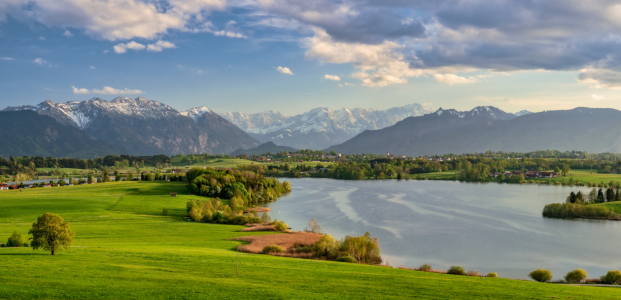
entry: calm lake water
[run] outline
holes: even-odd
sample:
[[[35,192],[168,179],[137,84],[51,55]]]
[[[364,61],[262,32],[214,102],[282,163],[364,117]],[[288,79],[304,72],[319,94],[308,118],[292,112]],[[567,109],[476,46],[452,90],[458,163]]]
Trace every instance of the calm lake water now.
[[[417,267],[424,263],[431,263],[434,269],[447,269],[453,265],[461,265],[467,270],[477,270],[481,273],[496,272],[502,277],[528,279],[527,273],[538,268],[551,269],[555,279],[562,279],[567,272],[577,268],[585,269],[591,278],[602,276],[610,269],[621,269],[621,221],[547,219],[540,216],[544,204],[564,201],[569,192],[581,190],[588,193],[589,188],[553,186],[502,184],[486,184],[434,181],[398,181],[394,180],[374,181],[349,181],[325,179],[286,179],[291,182],[292,192],[267,205],[271,210],[271,217],[286,221],[295,230],[303,230],[312,218],[316,219],[326,232],[337,238],[347,235],[361,235],[368,231],[373,237],[379,237],[382,257],[393,266]]]

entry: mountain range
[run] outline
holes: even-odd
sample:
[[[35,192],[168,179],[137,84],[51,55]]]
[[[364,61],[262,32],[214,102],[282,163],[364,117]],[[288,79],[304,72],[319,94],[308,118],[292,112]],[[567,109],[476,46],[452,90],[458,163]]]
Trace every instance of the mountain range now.
[[[24,111],[0,112],[0,127],[3,131],[0,135],[0,156],[4,157],[30,155],[28,156],[87,158],[91,158],[95,156],[104,156],[110,154],[122,154],[127,152],[121,147],[99,141],[83,131],[73,127],[62,125],[51,117],[44,115],[40,115],[33,111],[27,110]]]
[[[57,103],[47,100],[35,106],[8,107],[4,110],[5,114],[13,112],[26,111],[32,111],[42,116],[49,116],[61,125],[74,128],[87,134],[97,141],[115,146],[126,154],[139,155],[147,155],[162,154],[172,155],[180,153],[203,153],[220,154],[229,153],[237,149],[257,147],[260,143],[233,124],[205,107],[194,108],[184,112],[180,112],[165,104],[140,97],[134,98],[118,97],[111,101],[95,98],[85,101],[75,101],[63,103]],[[28,152],[20,152],[11,155],[33,155]]]
[[[333,110],[323,107],[317,108],[295,116],[286,116],[279,112],[273,110],[260,113],[250,114],[239,112],[230,112],[220,113],[223,117],[236,125],[256,139],[262,142],[272,142],[278,145],[291,147],[299,149],[309,149],[320,150],[349,140],[364,130],[384,128],[393,125],[397,122],[411,116],[420,116],[434,111],[419,104],[412,104],[400,107],[396,107],[386,110],[377,110],[357,108],[345,108],[338,110]]]
[[[440,109],[433,113],[422,116],[406,118],[392,126],[377,130],[368,130],[341,144],[327,148],[326,151],[335,151],[347,154],[364,153],[387,154],[417,156],[439,154],[455,154],[491,151],[520,152],[550,149],[563,151],[580,150],[594,153],[609,152],[621,153],[621,111],[613,109],[580,108],[517,115],[507,113],[495,107],[481,106],[469,111],[462,112],[451,109]]]

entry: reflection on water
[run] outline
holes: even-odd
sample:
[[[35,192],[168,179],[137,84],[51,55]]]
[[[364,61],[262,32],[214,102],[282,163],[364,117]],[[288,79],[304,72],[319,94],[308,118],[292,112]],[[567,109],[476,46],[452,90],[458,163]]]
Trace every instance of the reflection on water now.
[[[417,267],[424,263],[431,263],[436,269],[447,269],[452,265],[458,265],[484,273],[495,271],[502,277],[526,279],[529,272],[538,268],[551,269],[556,278],[562,278],[567,272],[579,267],[585,269],[591,278],[603,275],[609,270],[621,268],[621,257],[615,253],[621,248],[621,222],[594,220],[562,220],[541,218],[541,211],[545,204],[564,201],[570,191],[588,191],[588,188],[553,186],[463,183],[436,181],[345,181],[325,179],[288,179],[291,183],[293,192],[268,205],[272,210],[271,217],[286,221],[294,230],[302,230],[313,217],[326,231],[337,238],[347,235],[361,235],[368,231],[373,237],[379,237],[383,258],[395,266]]]

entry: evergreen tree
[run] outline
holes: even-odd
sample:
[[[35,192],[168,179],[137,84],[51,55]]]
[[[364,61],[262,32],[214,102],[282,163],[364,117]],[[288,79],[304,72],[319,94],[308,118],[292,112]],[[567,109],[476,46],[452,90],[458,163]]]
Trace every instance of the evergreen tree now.
[[[609,187],[606,191],[606,200],[607,202],[611,202],[615,200],[615,194],[613,189]]]
[[[569,202],[571,203],[575,203],[576,201],[576,194],[572,191],[570,194],[569,198]]]
[[[597,199],[597,203],[601,203],[605,202],[605,199],[604,194],[602,189],[601,188],[598,190]]]

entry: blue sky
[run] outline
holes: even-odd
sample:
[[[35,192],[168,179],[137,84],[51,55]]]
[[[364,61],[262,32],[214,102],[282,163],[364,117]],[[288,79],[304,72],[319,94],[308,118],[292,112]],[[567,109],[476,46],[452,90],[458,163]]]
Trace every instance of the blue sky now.
[[[110,100],[117,96],[142,97],[163,102],[179,110],[203,105],[218,111],[257,112],[274,109],[290,115],[321,106],[330,108],[355,107],[382,109],[413,103],[425,104],[429,106],[467,110],[479,105],[492,105],[507,111],[567,109],[579,106],[621,108],[619,93],[621,86],[620,52],[621,6],[613,1],[534,0],[512,1],[428,1],[372,0],[350,1],[324,0],[311,1],[293,0],[201,0],[179,1],[114,0],[105,2],[68,0],[49,1],[29,0],[6,0],[0,6],[0,107],[39,103],[46,99],[61,102],[99,97]]]

